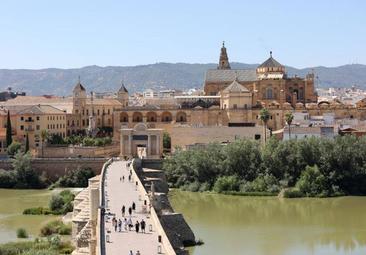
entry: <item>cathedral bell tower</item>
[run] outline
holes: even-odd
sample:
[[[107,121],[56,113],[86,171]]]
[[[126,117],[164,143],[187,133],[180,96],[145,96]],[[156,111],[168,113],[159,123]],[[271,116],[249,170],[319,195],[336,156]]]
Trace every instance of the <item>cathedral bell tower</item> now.
[[[223,42],[220,55],[219,64],[217,68],[218,69],[231,69],[227,53],[225,45],[225,42]]]
[[[85,108],[86,104],[87,95],[86,94],[86,90],[80,81],[80,77],[79,76],[78,82],[75,86],[73,90],[73,113],[80,113],[83,108]]]
[[[120,88],[117,93],[117,99],[122,105],[122,107],[126,107],[128,106],[129,96],[128,91],[124,85],[123,80]]]

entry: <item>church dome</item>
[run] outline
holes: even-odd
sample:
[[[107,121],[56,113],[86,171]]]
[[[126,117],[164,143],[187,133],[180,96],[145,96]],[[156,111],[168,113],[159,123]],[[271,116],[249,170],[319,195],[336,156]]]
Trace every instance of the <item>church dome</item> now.
[[[256,71],[258,76],[258,78],[262,79],[271,78],[283,78],[283,76],[285,73],[285,67],[272,57],[272,51],[270,52],[270,56],[267,60],[257,67]]]

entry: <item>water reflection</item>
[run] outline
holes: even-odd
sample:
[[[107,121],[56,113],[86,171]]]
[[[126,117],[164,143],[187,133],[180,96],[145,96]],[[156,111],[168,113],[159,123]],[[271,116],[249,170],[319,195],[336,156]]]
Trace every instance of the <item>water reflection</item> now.
[[[198,237],[205,241],[206,245],[196,248],[193,253],[202,255],[211,254],[251,254],[255,255],[308,254],[366,254],[366,218],[364,213],[366,209],[366,197],[347,197],[323,199],[279,199],[272,197],[241,197],[173,191],[171,195],[171,202],[176,211],[182,212]]]

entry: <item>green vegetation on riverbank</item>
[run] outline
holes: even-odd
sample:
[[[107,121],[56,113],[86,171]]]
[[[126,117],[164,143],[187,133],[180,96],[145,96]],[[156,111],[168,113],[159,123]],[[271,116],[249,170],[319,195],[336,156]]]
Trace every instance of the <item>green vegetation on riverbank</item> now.
[[[46,236],[50,236],[55,234],[62,235],[71,235],[71,231],[72,231],[71,225],[67,225],[65,224],[60,220],[54,220],[56,221],[51,221],[41,228],[40,233],[41,231],[40,235],[45,237]]]
[[[225,146],[218,144],[210,144],[206,149],[179,150],[172,156],[164,160],[163,168],[172,187],[193,191],[214,191],[220,193],[233,192],[237,194],[243,193],[258,192],[277,194],[284,188],[284,197],[315,196],[324,197],[342,195],[366,195],[366,138],[359,138],[352,136],[340,136],[333,139],[313,138],[285,141],[279,141],[272,137],[264,147],[252,140],[238,140]]]
[[[3,255],[48,255],[71,254],[73,250],[73,248],[70,242],[66,242],[61,240],[60,236],[51,236],[46,239],[37,239],[33,241],[19,242],[13,242],[0,245],[0,254]]]
[[[72,192],[68,190],[64,190],[58,194],[53,195],[50,200],[49,203],[49,208],[41,207],[28,208],[23,211],[23,214],[28,215],[51,215],[49,214],[58,215],[63,215],[73,210],[73,201],[75,197],[75,196]]]

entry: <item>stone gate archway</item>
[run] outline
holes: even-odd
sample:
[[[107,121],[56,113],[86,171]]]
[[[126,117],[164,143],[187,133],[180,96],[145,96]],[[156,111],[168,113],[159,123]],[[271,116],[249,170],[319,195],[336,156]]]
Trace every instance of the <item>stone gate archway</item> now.
[[[157,158],[161,158],[163,150],[163,129],[155,129],[149,128],[143,123],[139,123],[133,128],[121,128],[120,149],[120,153],[122,157],[136,157]]]

